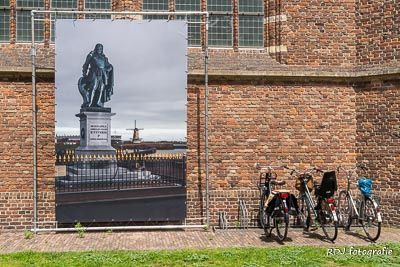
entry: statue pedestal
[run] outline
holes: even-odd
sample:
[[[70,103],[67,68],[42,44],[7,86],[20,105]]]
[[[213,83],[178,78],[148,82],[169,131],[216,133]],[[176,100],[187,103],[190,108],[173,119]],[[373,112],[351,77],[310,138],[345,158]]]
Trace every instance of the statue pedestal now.
[[[80,145],[75,151],[75,155],[115,155],[116,153],[115,149],[111,145],[111,117],[115,115],[115,113],[111,113],[111,108],[82,108],[79,114],[75,115],[80,118]]]

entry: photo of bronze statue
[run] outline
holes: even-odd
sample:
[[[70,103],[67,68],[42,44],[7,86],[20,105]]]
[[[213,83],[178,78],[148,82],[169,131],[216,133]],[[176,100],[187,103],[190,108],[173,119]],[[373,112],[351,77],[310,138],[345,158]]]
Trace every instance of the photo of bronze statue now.
[[[95,49],[88,54],[82,68],[82,76],[78,82],[78,87],[83,99],[83,103],[81,106],[82,108],[93,107],[100,108],[104,107],[104,103],[110,100],[113,93],[114,77],[113,66],[109,63],[108,58],[104,55],[103,50],[103,45],[99,43],[95,45]]]

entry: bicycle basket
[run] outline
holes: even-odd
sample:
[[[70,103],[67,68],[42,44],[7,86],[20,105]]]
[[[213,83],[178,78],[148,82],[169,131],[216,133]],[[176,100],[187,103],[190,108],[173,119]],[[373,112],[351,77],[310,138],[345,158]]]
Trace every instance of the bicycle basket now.
[[[305,191],[304,183],[303,181],[305,178],[307,182],[307,186],[310,192],[311,192],[314,186],[314,183],[313,178],[311,175],[307,174],[305,174],[307,176],[303,176],[305,175],[303,174],[302,174],[298,176],[295,183],[295,187],[298,191],[303,192]]]
[[[371,196],[372,192],[372,180],[368,178],[364,177],[360,177],[358,180],[358,185],[359,189],[363,195],[367,197]]]

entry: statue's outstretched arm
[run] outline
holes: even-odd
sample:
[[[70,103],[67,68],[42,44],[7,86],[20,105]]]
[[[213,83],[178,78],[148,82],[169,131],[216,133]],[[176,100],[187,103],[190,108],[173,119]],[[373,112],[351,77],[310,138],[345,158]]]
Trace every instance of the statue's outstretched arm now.
[[[86,76],[88,68],[90,61],[93,56],[94,52],[92,50],[87,56],[85,63],[83,64],[82,71],[83,76]]]

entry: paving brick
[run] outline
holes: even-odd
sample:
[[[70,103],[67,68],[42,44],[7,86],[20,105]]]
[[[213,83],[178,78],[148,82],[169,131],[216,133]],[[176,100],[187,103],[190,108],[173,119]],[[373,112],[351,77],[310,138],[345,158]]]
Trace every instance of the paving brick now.
[[[38,234],[32,239],[25,239],[23,233],[5,233],[1,235],[0,244],[0,253],[9,253],[23,251],[56,252],[77,251],[90,251],[135,250],[169,250],[195,248],[195,249],[214,248],[247,247],[275,247],[288,245],[293,246],[304,245],[324,247],[362,245],[372,244],[365,237],[361,229],[356,229],[349,232],[339,231],[337,240],[333,243],[325,239],[321,229],[311,232],[305,233],[300,229],[289,229],[287,240],[282,243],[278,242],[274,232],[271,237],[266,237],[262,229],[234,230],[228,230],[204,231],[200,230],[196,231],[192,230],[188,231],[156,231],[134,232],[115,232],[111,233],[97,232],[85,233],[83,238],[79,238],[77,233]],[[376,243],[395,242],[400,242],[400,229],[384,228],[380,237]]]

